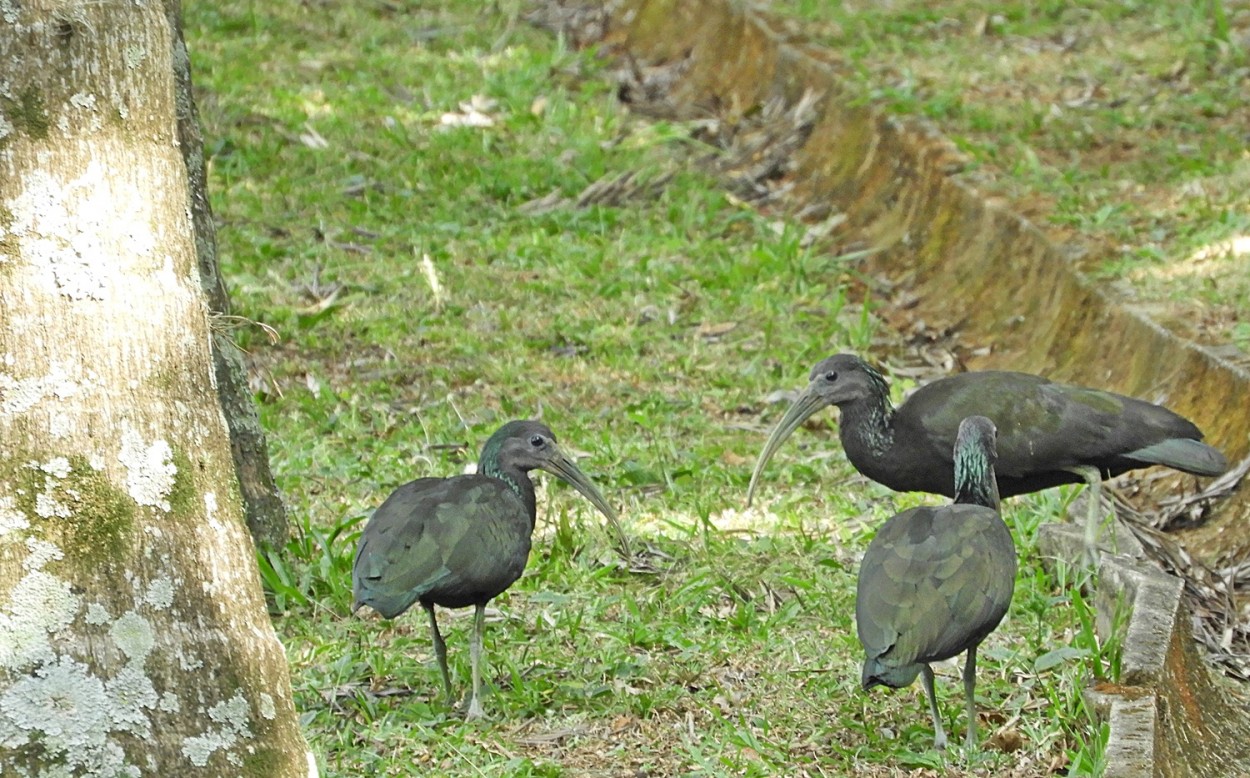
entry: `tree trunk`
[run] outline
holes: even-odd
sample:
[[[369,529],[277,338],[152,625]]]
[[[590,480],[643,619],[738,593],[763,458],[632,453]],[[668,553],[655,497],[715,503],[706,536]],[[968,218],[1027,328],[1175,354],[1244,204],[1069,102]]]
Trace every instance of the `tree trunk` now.
[[[0,366],[0,773],[8,775],[175,776],[303,776],[316,772],[297,724],[285,657],[268,620],[234,473],[230,442],[214,384],[208,311],[198,268],[187,168],[179,148],[174,52],[176,37],[160,2],[101,0],[90,3],[0,1]]]
[[[253,403],[242,358],[227,327],[210,328],[218,394],[228,425],[234,462],[242,494],[247,523],[257,547],[281,547],[289,537],[286,511],[270,470],[267,442]],[[182,36],[181,11],[179,0],[164,0],[174,45],[173,57],[179,145],[187,168],[190,184],[190,204],[199,269],[210,312],[224,318],[230,313],[228,294],[218,268],[215,229],[207,189],[203,142],[192,92],[190,63]]]

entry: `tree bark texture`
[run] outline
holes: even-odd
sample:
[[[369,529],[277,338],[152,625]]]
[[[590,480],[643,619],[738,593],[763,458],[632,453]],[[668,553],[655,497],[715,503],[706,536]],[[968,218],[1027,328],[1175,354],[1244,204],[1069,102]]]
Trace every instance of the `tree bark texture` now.
[[[234,461],[250,532],[257,547],[281,547],[288,538],[288,524],[285,506],[270,471],[267,441],[254,406],[243,359],[226,327],[211,328],[213,356],[218,394],[228,424]],[[230,313],[228,293],[219,271],[214,223],[208,196],[202,136],[192,92],[190,61],[182,35],[181,6],[178,0],[165,0],[166,14],[173,34],[175,90],[179,144],[187,169],[190,182],[190,204],[199,269],[210,312],[224,316]]]
[[[69,2],[0,0],[0,416],[0,774],[6,776],[305,776],[316,771],[298,727],[285,656],[268,619],[235,476],[230,441],[215,387],[209,316],[199,269],[186,161],[180,148],[174,56],[176,35],[160,1],[104,0]]]

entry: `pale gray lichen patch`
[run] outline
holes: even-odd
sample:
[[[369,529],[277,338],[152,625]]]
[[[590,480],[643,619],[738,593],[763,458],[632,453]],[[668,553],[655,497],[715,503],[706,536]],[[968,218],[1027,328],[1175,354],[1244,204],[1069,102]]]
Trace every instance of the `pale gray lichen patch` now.
[[[46,491],[36,494],[35,513],[42,518],[69,518],[72,514],[71,508],[58,499],[54,493],[57,488],[57,480],[66,478],[70,472],[69,460],[64,457],[56,457],[43,464],[33,463],[29,465],[32,469],[39,470],[46,474],[45,485]],[[66,490],[67,495],[76,500],[79,496],[75,490]]]
[[[126,764],[125,752],[108,737],[113,726],[110,711],[113,707],[103,682],[91,673],[87,666],[70,658],[60,657],[57,661],[46,664],[30,675],[18,679],[0,697],[0,747],[15,748],[34,743],[44,753],[46,762],[59,764],[70,775],[139,776],[137,768]]]
[[[151,731],[151,723],[145,711],[155,708],[159,701],[159,696],[150,679],[137,663],[130,663],[104,685],[110,699],[109,713],[114,729],[126,730],[138,735],[147,736]]]
[[[11,495],[0,495],[0,539],[22,530],[29,529],[30,525],[25,515],[17,509],[16,503]]]
[[[276,718],[276,707],[274,699],[269,693],[261,692],[258,696],[259,700],[258,709],[261,716],[267,720],[272,720]]]
[[[39,569],[28,573],[12,589],[8,600],[0,614],[0,669],[21,670],[33,664],[47,661],[54,655],[48,636],[66,628],[72,621],[79,608],[80,598],[72,592],[69,583]]]
[[[133,70],[139,67],[147,55],[146,49],[141,46],[135,45],[127,45],[123,51],[123,60],[127,68]]]
[[[185,671],[194,671],[200,669],[204,664],[201,659],[179,652],[178,656],[180,668]]]
[[[98,626],[107,623],[111,620],[111,616],[108,611],[103,605],[94,602],[87,605],[86,613],[84,617],[87,624],[94,626]]]
[[[14,0],[0,0],[0,16],[6,23],[15,25],[19,17],[19,8],[17,4]]]
[[[13,416],[23,413],[36,405],[47,397],[54,397],[59,400],[70,399],[79,393],[81,387],[71,376],[65,365],[58,363],[51,366],[48,374],[19,379],[5,373],[0,373],[0,416]]]
[[[174,588],[174,581],[169,576],[159,576],[150,582],[148,589],[144,596],[144,600],[155,609],[162,610],[170,608],[173,602]]]
[[[63,440],[69,437],[74,429],[75,421],[70,414],[53,414],[48,422],[48,432],[51,440]]]
[[[13,133],[14,129],[13,125],[0,113],[0,141],[3,141],[3,139]],[[2,235],[3,231],[0,231],[0,235]]]
[[[62,295],[74,301],[90,300],[101,301],[106,299],[106,285],[104,276],[100,271],[99,265],[91,259],[90,255],[103,253],[104,247],[96,243],[94,238],[80,236],[75,247],[58,252],[52,270],[57,289]]]
[[[152,649],[155,643],[154,632],[150,623],[141,616],[132,611],[128,611],[116,620],[110,630],[110,635],[118,647],[128,658],[132,662],[141,666]]]
[[[44,481],[44,492],[35,495],[35,515],[43,519],[59,518],[67,519],[74,514],[70,507],[56,497],[56,483],[70,474],[70,461],[63,457],[55,457],[42,464],[33,462],[26,466],[46,474]],[[66,489],[66,495],[72,499],[77,499],[81,496],[72,489]]]
[[[21,671],[34,664],[50,661],[55,656],[48,636],[68,627],[81,606],[81,598],[74,594],[69,583],[41,569],[48,561],[61,558],[61,551],[46,541],[27,537],[26,543],[30,553],[23,563],[28,572],[10,591],[8,601],[0,607],[0,670]]]
[[[45,492],[36,495],[35,510],[36,515],[42,518],[69,518],[72,514],[71,508],[58,500],[51,493]]]
[[[118,226],[113,218],[119,201],[145,203],[141,193],[119,188],[119,183],[104,160],[92,159],[76,177],[56,175],[46,169],[36,169],[21,177],[17,194],[8,202],[12,216],[9,231],[17,240],[20,252],[35,272],[31,277],[34,285],[74,301],[106,299],[110,288],[123,288],[120,275],[124,263],[112,262],[113,251],[107,242],[114,237]]]
[[[214,752],[218,750],[226,751],[226,758],[231,764],[240,765],[242,760],[233,750],[241,740],[253,738],[250,727],[250,706],[241,692],[237,692],[231,699],[216,704],[209,709],[209,718],[220,726],[201,735],[185,738],[182,750],[184,755],[197,767],[204,767]]]
[[[54,544],[36,537],[27,537],[26,542],[29,554],[22,563],[25,568],[33,571],[42,569],[49,561],[56,561],[64,558],[64,554],[61,549]]]
[[[158,439],[146,445],[137,431],[128,428],[123,434],[119,461],[127,469],[126,491],[140,505],[156,507],[167,512],[171,509],[167,498],[173,489],[177,467],[172,463],[172,451],[166,440]]]
[[[69,461],[66,457],[55,457],[37,467],[43,472],[53,477],[62,479],[66,478],[70,474],[71,468]]]
[[[58,661],[44,665],[32,674],[16,680],[0,698],[0,712],[19,729],[27,732],[38,731],[46,738],[69,745],[78,738],[89,737],[88,733],[107,731],[109,722],[107,701],[103,683],[88,671],[86,666],[70,658],[61,657]]]
[[[181,701],[175,693],[166,690],[160,697],[158,707],[161,711],[169,713],[178,713],[181,709]]]
[[[69,98],[69,103],[74,106],[80,109],[94,111],[96,108],[96,98],[94,94],[80,93],[76,93]]]
[[[88,124],[92,130],[98,130],[104,126],[104,116],[100,116],[100,111],[96,110],[96,102],[95,95],[83,93],[70,95],[70,105],[79,110],[87,111],[90,116]],[[65,114],[60,118],[65,120]]]

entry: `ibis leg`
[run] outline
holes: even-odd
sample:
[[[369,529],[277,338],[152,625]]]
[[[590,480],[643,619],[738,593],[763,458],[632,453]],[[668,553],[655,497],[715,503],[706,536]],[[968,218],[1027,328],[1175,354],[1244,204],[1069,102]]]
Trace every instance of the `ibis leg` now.
[[[446,646],[437,624],[434,605],[422,603],[429,616],[433,646],[442,677],[446,699],[450,702],[452,698],[452,690],[447,660]]]
[[[1088,509],[1084,537],[1084,546],[1086,566],[1091,570],[1097,569],[1099,560],[1098,537],[1103,516],[1101,510],[1101,486],[1102,478],[1098,468],[1089,466],[1073,467],[1071,471],[1081,476],[1086,482],[1089,490],[1088,499]]]
[[[964,688],[966,700],[968,722],[965,741],[967,750],[972,751],[976,746],[976,737],[977,715],[975,695],[976,655],[977,646],[974,645],[968,649],[963,675]]]
[[[939,750],[945,750],[947,740],[946,735],[942,726],[936,700],[934,684],[934,674],[929,664],[922,664],[922,684],[927,695],[934,729],[934,747]]]
[[[481,694],[480,689],[481,682],[480,667],[483,650],[483,637],[485,614],[485,604],[481,603],[475,605],[473,632],[471,645],[472,693],[466,717],[469,721],[483,717],[483,711],[480,701]]]

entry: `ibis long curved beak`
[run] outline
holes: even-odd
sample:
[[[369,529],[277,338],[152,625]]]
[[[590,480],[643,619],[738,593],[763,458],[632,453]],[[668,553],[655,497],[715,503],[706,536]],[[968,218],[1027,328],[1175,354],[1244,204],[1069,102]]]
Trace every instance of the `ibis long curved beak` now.
[[[758,482],[759,477],[765,466],[780,445],[808,418],[829,404],[827,400],[819,396],[809,385],[792,404],[782,419],[774,429],[767,441],[763,450],[758,459],[751,478],[745,505],[750,508]]]
[[[604,497],[584,473],[562,452],[557,450],[541,467],[565,481],[587,498],[609,521],[618,539],[620,546],[619,550],[627,559],[631,558],[629,543],[616,514]]]

